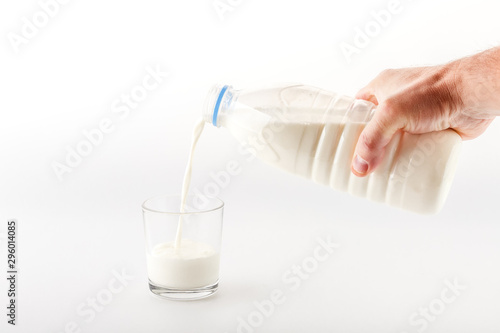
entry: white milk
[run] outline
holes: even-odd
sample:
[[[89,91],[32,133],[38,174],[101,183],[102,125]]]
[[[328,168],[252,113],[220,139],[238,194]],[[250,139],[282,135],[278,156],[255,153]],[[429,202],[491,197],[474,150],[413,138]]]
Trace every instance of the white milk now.
[[[247,107],[236,103],[234,112],[223,118],[221,122],[222,126],[228,128],[233,135],[246,146],[250,146],[257,157],[269,164],[328,186],[351,194],[423,214],[438,212],[443,205],[452,182],[461,144],[461,137],[452,130],[416,135],[398,133],[389,144],[382,163],[373,173],[365,177],[356,177],[350,169],[355,147],[359,136],[367,122],[344,122],[340,119],[330,119],[326,123],[316,123],[285,121],[272,123],[269,116]]]
[[[180,214],[175,241],[157,244],[147,258],[148,262],[148,275],[150,280],[155,284],[170,288],[185,289],[203,287],[216,283],[218,279],[219,269],[219,254],[208,244],[188,239],[182,238],[183,219]],[[196,145],[204,127],[204,121],[200,120],[194,127],[190,152],[187,166],[185,172],[183,184],[182,188],[180,212],[184,212],[187,197],[191,180],[192,162]]]
[[[181,202],[180,211],[182,214],[185,210],[185,206],[186,200],[188,194],[191,181],[192,166],[192,162],[196,145],[200,136],[203,131],[205,122],[201,118],[196,124],[193,131],[192,135],[192,139],[188,162],[187,166],[185,170],[181,195]],[[182,215],[180,215],[178,225],[175,242],[175,248],[178,249],[179,248],[182,236]]]
[[[182,239],[180,248],[176,249],[174,242],[161,243],[155,246],[151,254],[148,254],[148,274],[149,278],[154,284],[170,288],[185,289],[203,287],[208,286],[217,282],[219,273],[219,254],[208,244],[187,239]]]

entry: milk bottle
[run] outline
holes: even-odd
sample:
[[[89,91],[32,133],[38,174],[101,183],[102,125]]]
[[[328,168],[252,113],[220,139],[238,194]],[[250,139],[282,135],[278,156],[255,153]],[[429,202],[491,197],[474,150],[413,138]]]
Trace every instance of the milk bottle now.
[[[351,173],[350,167],[358,137],[376,110],[375,104],[304,85],[287,85],[273,88],[243,91],[235,90],[230,86],[215,86],[209,93],[203,114],[205,121],[217,127],[226,127],[236,139],[249,148],[258,158],[271,165],[341,191],[418,213],[430,214],[439,212],[444,204],[452,182],[461,145],[461,138],[455,131],[451,130],[422,134],[397,133],[388,146],[383,161],[374,172],[363,178],[357,177]]]

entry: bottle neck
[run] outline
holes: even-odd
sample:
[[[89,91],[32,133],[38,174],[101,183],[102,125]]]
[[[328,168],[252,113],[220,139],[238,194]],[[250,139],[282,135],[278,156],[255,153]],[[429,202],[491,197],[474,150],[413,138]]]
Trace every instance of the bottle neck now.
[[[202,115],[205,122],[217,127],[224,125],[229,112],[234,106],[235,102],[240,98],[240,90],[234,90],[232,86],[228,85],[215,85],[209,91],[205,101]],[[345,105],[346,109],[340,109],[334,114],[342,113],[343,122],[350,121],[348,122],[365,123],[370,121],[376,109],[376,105],[368,101],[351,98],[347,98],[351,101],[349,105]],[[341,97],[335,95],[333,98],[336,100]],[[312,117],[306,116],[307,120]]]
[[[220,127],[221,123],[220,119],[223,118],[230,106],[233,101],[235,96],[235,92],[231,86],[227,85],[217,85],[212,87],[207,96],[203,113],[203,118],[205,122],[210,123],[216,127]]]

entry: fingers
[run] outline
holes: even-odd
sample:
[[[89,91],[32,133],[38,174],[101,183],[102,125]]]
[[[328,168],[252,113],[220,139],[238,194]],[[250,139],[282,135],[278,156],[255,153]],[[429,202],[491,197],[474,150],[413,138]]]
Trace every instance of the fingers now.
[[[381,102],[386,98],[387,92],[391,90],[389,87],[393,85],[395,70],[384,70],[379,74],[367,85],[363,88],[356,94],[355,98],[369,101],[377,105]]]
[[[378,101],[372,90],[370,86],[366,86],[358,92],[355,96],[356,99],[360,99],[369,101],[376,105],[378,105]]]
[[[357,176],[362,177],[370,173],[379,165],[383,158],[386,147],[394,135],[398,130],[403,128],[405,123],[400,112],[386,101],[378,107],[372,119],[366,126],[359,137],[355,150],[354,156],[351,167],[352,172]]]
[[[386,147],[396,132],[400,129],[404,127],[404,122],[401,118],[402,116],[387,100],[389,96],[401,86],[399,71],[389,69],[382,72],[366,86],[356,94],[356,98],[366,100],[378,105],[377,109],[372,119],[366,126],[359,138],[356,146],[351,168],[352,172],[357,176],[362,177],[368,175],[379,165],[383,158]]]
[[[387,69],[378,74],[371,82],[357,93],[355,97],[359,99],[367,100],[377,105],[382,102],[396,92],[401,90],[420,76],[422,72],[426,70],[426,68],[422,67],[421,68],[401,69]]]

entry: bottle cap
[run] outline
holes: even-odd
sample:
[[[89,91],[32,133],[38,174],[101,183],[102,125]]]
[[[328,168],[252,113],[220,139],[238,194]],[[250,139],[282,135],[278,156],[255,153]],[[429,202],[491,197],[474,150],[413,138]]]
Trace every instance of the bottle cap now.
[[[211,123],[218,128],[220,125],[218,118],[220,109],[228,105],[232,98],[231,86],[227,85],[214,85],[210,90],[208,94],[205,102],[205,106],[203,112],[203,118],[206,122]]]

